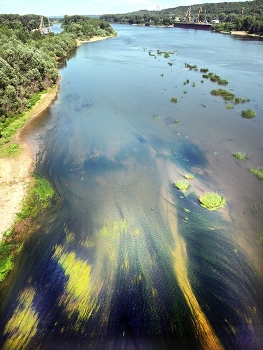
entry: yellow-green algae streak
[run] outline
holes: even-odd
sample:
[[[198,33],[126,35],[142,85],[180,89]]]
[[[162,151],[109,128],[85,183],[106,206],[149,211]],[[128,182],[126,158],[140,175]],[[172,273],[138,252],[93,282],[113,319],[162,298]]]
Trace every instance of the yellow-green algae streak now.
[[[32,303],[35,296],[35,292],[33,288],[26,288],[21,294],[19,298],[19,303],[10,319],[7,323],[4,330],[4,334],[8,335],[6,342],[4,343],[3,350],[20,350],[29,348],[30,342],[37,332],[39,320],[37,312],[33,309]]]
[[[174,165],[168,162],[162,166],[167,171],[163,171],[163,177],[166,179],[163,181],[162,192],[163,196],[161,197],[160,206],[163,214],[170,227],[174,242],[174,249],[171,251],[173,259],[173,269],[179,286],[183,294],[192,316],[192,320],[196,336],[205,350],[220,350],[224,349],[220,341],[217,337],[208,320],[201,308],[191,286],[188,275],[187,264],[187,248],[185,243],[178,230],[176,207],[169,190],[164,184],[171,183],[171,175],[173,172]]]

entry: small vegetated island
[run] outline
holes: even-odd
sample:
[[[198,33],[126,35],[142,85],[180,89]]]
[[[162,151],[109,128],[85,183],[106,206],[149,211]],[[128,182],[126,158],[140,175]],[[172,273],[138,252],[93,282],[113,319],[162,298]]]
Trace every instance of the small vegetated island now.
[[[30,110],[40,100],[42,95],[54,90],[58,86],[59,78],[57,64],[59,60],[66,57],[70,51],[76,48],[78,44],[77,40],[87,41],[94,37],[111,37],[117,34],[108,23],[97,18],[91,18],[84,16],[65,16],[61,21],[62,32],[58,34],[53,33],[47,18],[42,17],[44,28],[50,28],[46,32],[39,30],[42,16],[36,15],[28,15],[22,16],[14,14],[1,14],[0,19],[0,140],[0,169],[7,163],[9,158],[19,157],[22,151],[19,142],[14,142],[14,136],[25,124],[31,115]],[[36,216],[38,212],[47,207],[52,199],[54,192],[47,180],[34,176],[28,189],[29,193],[23,204],[21,212],[17,214],[17,222],[31,216]],[[22,242],[17,241],[15,231],[12,227],[5,232],[0,232],[0,282],[5,278],[14,265],[14,255],[21,250]],[[1,186],[9,186],[9,185],[1,180]]]

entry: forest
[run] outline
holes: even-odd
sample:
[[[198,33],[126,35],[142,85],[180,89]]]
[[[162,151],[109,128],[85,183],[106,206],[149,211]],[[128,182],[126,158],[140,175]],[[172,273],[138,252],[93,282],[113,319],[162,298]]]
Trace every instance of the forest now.
[[[220,24],[213,24],[211,29],[222,31],[226,31],[243,30],[251,34],[259,34],[263,35],[263,0],[255,0],[254,1],[236,2],[230,2],[210,3],[191,5],[191,21],[202,21],[206,20],[210,22],[215,19],[219,20]],[[101,16],[100,19],[113,23],[121,23],[145,25],[172,25],[177,21],[183,21],[189,6],[180,6],[178,7],[165,9],[160,11],[150,11],[144,10],[123,14],[106,14]]]
[[[22,16],[14,14],[8,15],[4,14],[0,16],[0,145],[9,141],[9,133],[8,128],[13,121],[21,117],[23,112],[30,108],[39,98],[39,94],[58,82],[58,76],[57,61],[62,58],[67,56],[68,52],[77,47],[77,39],[85,40],[97,35],[101,36],[114,35],[115,33],[108,22],[81,16],[65,16],[62,22],[63,31],[59,34],[55,34],[51,32],[45,35],[38,30],[40,22],[40,16],[36,15],[28,15]],[[44,18],[45,25],[48,26],[48,19]]]

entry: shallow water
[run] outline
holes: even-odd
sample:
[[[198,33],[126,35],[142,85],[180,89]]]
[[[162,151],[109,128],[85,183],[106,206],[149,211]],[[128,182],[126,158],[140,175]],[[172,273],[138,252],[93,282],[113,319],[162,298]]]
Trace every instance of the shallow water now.
[[[263,189],[262,182],[248,172],[249,168],[263,165],[262,148],[263,119],[262,114],[262,65],[263,41],[207,32],[174,28],[150,28],[114,25],[120,36],[108,40],[85,44],[72,53],[71,58],[60,64],[61,86],[56,100],[25,136],[35,150],[39,149],[37,156],[37,170],[52,183],[57,193],[56,204],[37,219],[38,228],[25,244],[15,270],[10,276],[2,292],[5,297],[1,306],[1,340],[4,349],[30,348],[87,349],[261,349],[263,344],[262,333],[263,317],[262,290],[262,246],[263,224],[262,219]],[[215,212],[208,211],[200,206],[198,198],[205,191],[217,191],[227,199],[226,207]],[[210,91],[221,87],[230,90],[237,96],[248,97],[249,101],[228,111],[222,98],[210,95]],[[208,69],[230,82],[225,88],[202,78],[202,73],[184,68],[186,63]],[[172,185],[178,178],[182,179],[186,173],[194,174],[190,189],[184,194]],[[249,120],[241,118],[241,109],[252,108],[258,113],[256,118]],[[235,160],[231,153],[236,151],[247,152],[251,158],[242,162]],[[157,49],[171,53],[169,58],[157,54]],[[179,99],[176,104],[170,101],[171,97]]]

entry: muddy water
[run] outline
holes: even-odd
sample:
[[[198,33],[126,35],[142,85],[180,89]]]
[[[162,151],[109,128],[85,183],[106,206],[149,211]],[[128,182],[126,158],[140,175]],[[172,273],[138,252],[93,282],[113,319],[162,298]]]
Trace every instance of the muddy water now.
[[[261,349],[263,344],[262,333],[263,318],[262,285],[263,186],[261,181],[248,172],[249,168],[263,165],[262,152],[263,117],[262,112],[262,55],[263,41],[177,28],[148,28],[116,25],[119,36],[113,39],[82,45],[60,68],[61,84],[57,99],[26,136],[36,152],[37,170],[52,183],[57,192],[55,205],[37,219],[38,229],[25,245],[15,268],[2,292],[1,317],[1,343],[4,349],[73,349]],[[226,198],[227,206],[217,211],[208,211],[200,206],[198,197],[206,191],[217,191]],[[227,110],[224,99],[210,95],[211,90],[222,87],[251,101]],[[199,68],[207,68],[230,82],[227,86],[220,86],[202,77]],[[172,184],[188,173],[195,175],[187,192],[178,191]],[[241,118],[241,109],[253,108],[258,116],[250,120]],[[231,152],[248,152],[249,159],[241,162],[234,159]],[[198,70],[185,68],[185,63],[198,66]],[[170,52],[170,57],[164,58],[163,51]],[[171,103],[171,97],[177,97],[177,103]]]

